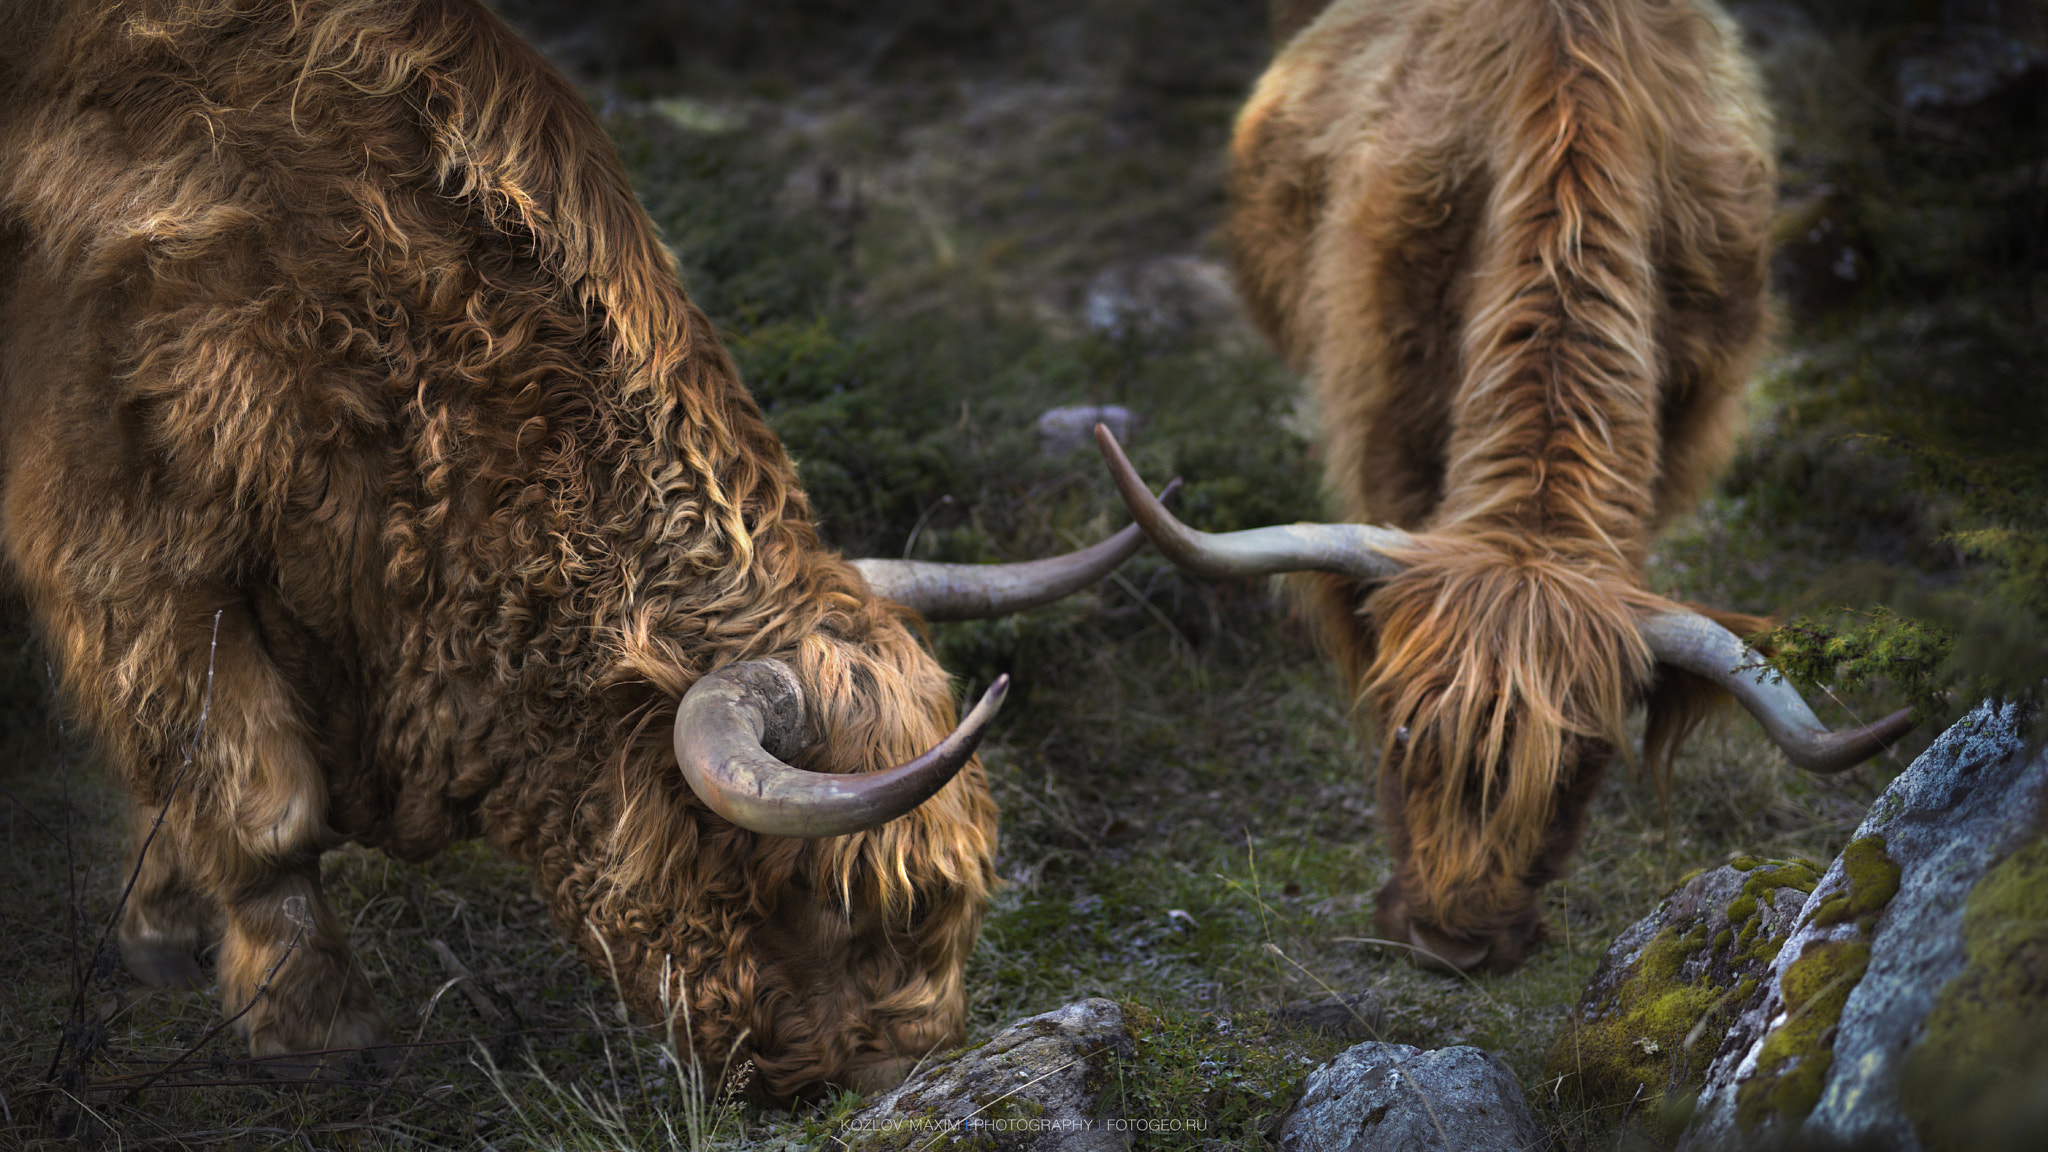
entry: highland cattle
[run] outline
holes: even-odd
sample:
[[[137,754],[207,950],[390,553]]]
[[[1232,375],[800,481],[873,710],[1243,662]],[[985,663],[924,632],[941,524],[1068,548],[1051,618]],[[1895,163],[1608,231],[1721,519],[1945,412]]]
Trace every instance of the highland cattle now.
[[[1379,816],[1397,866],[1378,896],[1378,931],[1439,967],[1512,969],[1542,937],[1539,892],[1563,871],[1583,833],[1589,802],[1636,706],[1647,705],[1646,754],[1656,769],[1721,692],[1732,693],[1802,768],[1831,773],[1865,760],[1912,726],[1906,711],[1851,732],[1830,733],[1790,687],[1736,636],[1761,620],[1683,607],[1644,588],[1643,566],[1658,530],[1694,504],[1731,453],[1745,381],[1767,336],[1766,261],[1775,187],[1769,113],[1731,20],[1708,0],[1338,0],[1325,6],[1281,0],[1274,24],[1291,32],[1235,125],[1227,234],[1240,292],[1258,326],[1311,389],[1328,489],[1347,524],[1278,526],[1216,537],[1190,531],[1152,504],[1109,436],[1099,433],[1127,499],[1165,554],[1212,577],[1308,569],[1324,636],[1378,742]]]
[[[992,884],[997,814],[973,750],[1003,692],[1000,682],[956,730],[949,680],[920,641],[915,609],[952,616],[1011,610],[1087,584],[1143,542],[1134,529],[1083,554],[995,572],[844,559],[822,546],[794,469],[635,198],[615,149],[576,91],[477,0],[21,0],[0,10],[0,548],[6,578],[54,660],[59,689],[132,794],[136,849],[118,939],[129,970],[156,985],[200,984],[199,958],[217,942],[221,1004],[259,1057],[375,1047],[387,1038],[381,1009],[320,886],[321,853],[350,840],[413,861],[472,837],[527,865],[557,927],[643,1018],[688,1014],[687,1043],[712,1066],[751,1059],[764,1096],[880,1083],[964,1030],[963,972]]]

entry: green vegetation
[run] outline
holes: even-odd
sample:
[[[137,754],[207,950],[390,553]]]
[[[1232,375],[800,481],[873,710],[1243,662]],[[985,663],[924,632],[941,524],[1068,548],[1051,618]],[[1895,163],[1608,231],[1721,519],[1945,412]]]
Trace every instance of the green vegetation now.
[[[1887,855],[1883,836],[1869,836],[1852,841],[1841,855],[1845,873],[1845,886],[1821,901],[1808,915],[1809,922],[1817,927],[1854,922],[1865,935],[1870,935],[1877,917],[1897,893],[1902,868]]]
[[[2044,1106],[2036,1090],[2048,1066],[2048,840],[2036,840],[1987,872],[1970,895],[1964,914],[1965,969],[1944,988],[1927,1019],[1926,1034],[1910,1055],[1904,1102],[1923,1146],[1941,1152],[1984,1147],[2019,1147],[2027,1125],[2038,1135]]]
[[[1691,919],[1670,921],[1643,947],[1633,963],[1620,971],[1600,975],[1550,1047],[1544,1066],[1545,1080],[1586,1108],[1637,1108],[1648,1123],[1636,1125],[1636,1133],[1665,1143],[1675,1139],[1689,1116],[1689,1104],[1736,1016],[1752,1005],[1768,967],[1791,932],[1791,917],[1778,917],[1773,910],[1779,891],[1812,892],[1824,868],[1809,860],[1763,861],[1744,855],[1728,864],[1743,876],[1734,896],[1723,908],[1704,903]]]
[[[1797,960],[1785,968],[1780,982],[1786,1021],[1768,1033],[1758,1057],[1757,1071],[1737,1086],[1737,1124],[1747,1133],[1770,1117],[1777,1117],[1792,1126],[1811,1112],[1820,1099],[1824,1079],[1833,1057],[1831,1039],[1844,1005],[1868,965],[1870,950],[1868,942],[1854,938],[1823,940],[1808,944]]]
[[[1090,447],[1047,453],[1033,422],[1054,405],[1122,403],[1141,421],[1126,445],[1150,481],[1183,475],[1182,515],[1212,531],[1316,516],[1319,470],[1292,383],[1215,290],[1222,140],[1265,54],[1257,4],[1168,0],[580,5],[507,4],[583,82],[747,380],[797,459],[828,540],[849,553],[963,561],[1029,559],[1096,540],[1127,522]],[[1390,871],[1359,741],[1331,671],[1275,583],[1190,579],[1146,553],[1096,590],[1008,620],[934,626],[944,664],[967,683],[1010,672],[1018,687],[985,756],[1003,814],[1000,891],[968,973],[972,1038],[1088,995],[1121,1001],[1138,1045],[1104,1089],[1133,1116],[1209,1119],[1199,1147],[1258,1148],[1333,1041],[1275,1029],[1272,1008],[1336,991],[1380,994],[1384,1039],[1426,1047],[1469,1043],[1501,1052],[1562,1148],[1609,1147],[1643,1102],[1562,1082],[1669,1085],[1672,1058],[1715,1001],[1687,985],[1616,1002],[1617,1045],[1552,1056],[1554,1037],[1609,942],[1689,873],[1742,857],[1759,887],[1719,933],[1657,942],[1658,972],[1692,956],[1769,958],[1758,903],[1839,852],[1903,755],[1833,778],[1796,775],[1742,717],[1708,725],[1677,762],[1668,820],[1649,786],[1618,770],[1601,790],[1576,872],[1545,891],[1551,941],[1517,974],[1455,978],[1419,971],[1373,933],[1372,896]],[[1890,113],[1881,96],[1892,39],[1857,6],[1817,7],[1819,29],[1768,60],[1785,128],[1787,201],[1820,204],[1862,257],[1859,281],[1807,292],[1787,270],[1793,313],[1759,391],[1754,429],[1721,491],[1666,539],[1650,565],[1659,591],[1748,611],[1803,611],[1772,638],[1831,724],[1913,702],[1938,719],[1991,689],[2030,693],[2048,667],[2048,481],[2036,450],[2045,421],[2040,147]],[[325,880],[407,1053],[398,1069],[286,1090],[246,1064],[206,995],[142,990],[91,952],[123,880],[123,815],[85,748],[55,727],[40,656],[15,624],[0,665],[0,826],[11,884],[0,901],[0,1145],[187,1148],[829,1148],[851,1096],[780,1112],[731,1102],[745,1069],[678,1069],[559,941],[521,871],[472,845],[413,866],[351,848],[329,857]],[[1804,1018],[1827,1020],[1856,957],[1842,950],[1799,961]],[[182,1055],[185,1069],[140,1093],[128,1089]],[[1814,1065],[1786,1056],[1779,1094]]]
[[[1780,665],[1806,686],[1890,684],[1932,721],[1948,720],[1989,694],[2038,700],[2048,669],[2048,461],[2040,447],[2048,430],[2048,276],[2048,120],[2038,75],[1973,101],[1901,91],[1905,76],[1959,76],[1966,68],[1942,53],[1973,30],[1937,30],[1932,6],[1907,2],[1861,5],[1813,3],[1822,35],[1781,34],[1764,56],[1785,132],[1783,174],[1788,240],[1779,262],[1794,304],[1790,354],[1767,379],[1765,434],[1752,438],[1724,488],[1737,529],[1804,550],[1808,593],[1802,615],[1771,635]],[[1991,43],[2043,42],[2043,16],[2014,11]]]
[[[1834,1032],[1843,1008],[1867,967],[1875,921],[1898,890],[1901,868],[1886,852],[1882,836],[1853,840],[1841,853],[1844,869],[1841,887],[1805,911],[1801,921],[1812,926],[1854,925],[1853,932],[1810,941],[1781,973],[1777,984],[1785,1020],[1769,1032],[1758,1055],[1756,1071],[1737,1086],[1736,1122],[1747,1133],[1773,1117],[1785,1122],[1779,1130],[1786,1131],[1811,1112],[1819,1100],[1827,1070],[1832,1065]]]

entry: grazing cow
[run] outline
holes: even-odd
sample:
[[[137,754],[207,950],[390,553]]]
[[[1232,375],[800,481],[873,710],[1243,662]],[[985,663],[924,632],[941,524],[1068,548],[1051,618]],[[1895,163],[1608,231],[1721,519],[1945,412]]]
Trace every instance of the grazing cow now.
[[[1636,704],[1649,704],[1647,750],[1657,766],[1724,687],[1735,694],[1804,768],[1833,772],[1863,760],[1911,726],[1905,712],[1853,733],[1829,734],[1776,673],[1735,673],[1758,659],[1725,626],[1754,627],[1750,618],[1685,611],[1642,588],[1641,571],[1655,532],[1695,501],[1729,454],[1744,381],[1766,330],[1765,267],[1774,178],[1766,109],[1729,20],[1706,0],[1339,0],[1308,20],[1301,4],[1283,4],[1275,24],[1297,25],[1240,116],[1234,136],[1229,237],[1241,291],[1263,332],[1313,389],[1329,488],[1350,525],[1282,527],[1208,538],[1148,509],[1141,516],[1164,552],[1210,575],[1313,569],[1327,641],[1380,740],[1380,813],[1397,869],[1378,897],[1379,931],[1435,965],[1512,969],[1540,939],[1539,889],[1560,874],[1582,833],[1588,802]],[[1121,471],[1127,501],[1146,507],[1126,464]]]
[[[351,839],[412,861],[474,836],[530,866],[556,924],[644,1017],[689,1011],[688,1041],[711,1065],[751,1058],[766,1096],[883,1082],[964,1028],[963,973],[991,884],[996,812],[973,752],[1001,685],[954,731],[949,681],[917,638],[917,606],[942,616],[1002,611],[1078,587],[1143,542],[1135,529],[1086,553],[977,579],[950,567],[847,561],[821,547],[794,470],[637,203],[614,151],[577,92],[476,0],[17,0],[0,15],[0,552],[58,669],[60,688],[133,794],[137,848],[119,938],[130,971],[153,984],[197,984],[196,954],[217,939],[222,1005],[261,1057],[378,1045],[385,1023],[318,882],[321,852]]]

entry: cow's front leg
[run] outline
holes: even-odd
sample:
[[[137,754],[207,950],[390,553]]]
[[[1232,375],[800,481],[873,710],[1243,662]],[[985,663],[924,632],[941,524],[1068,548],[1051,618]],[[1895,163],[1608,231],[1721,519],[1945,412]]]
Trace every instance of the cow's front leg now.
[[[185,857],[183,839],[163,804],[131,806],[132,847],[129,874],[132,878],[120,923],[119,942],[124,965],[135,978],[149,985],[171,988],[198,988],[206,982],[195,957],[219,937],[219,906]]]
[[[369,1048],[383,1042],[386,1024],[363,972],[353,959],[340,924],[319,888],[317,854],[246,878],[224,902],[226,926],[218,965],[223,1009],[249,1043],[252,1055],[269,1058],[324,1051]]]
[[[279,670],[259,627],[239,600],[187,591],[141,605],[142,611],[116,616],[98,601],[54,599],[45,634],[66,651],[67,692],[91,718],[107,751],[126,776],[135,811],[134,883],[121,919],[126,966],[145,983],[191,985],[198,975],[192,954],[220,933],[218,972],[223,1008],[258,1057],[361,1047],[383,1040],[384,1019],[319,887],[318,857],[334,838],[327,824],[327,784],[300,716],[299,698]],[[126,640],[110,654],[102,638],[111,634]]]
[[[211,707],[193,764],[206,786],[194,793],[188,816],[200,833],[185,838],[188,855],[218,902],[224,923],[218,966],[222,1007],[259,1058],[369,1046],[383,1041],[384,1018],[319,883],[319,857],[334,838],[327,825],[327,783],[314,755],[292,691],[276,668],[263,636],[246,611],[231,609],[224,613],[210,668]]]

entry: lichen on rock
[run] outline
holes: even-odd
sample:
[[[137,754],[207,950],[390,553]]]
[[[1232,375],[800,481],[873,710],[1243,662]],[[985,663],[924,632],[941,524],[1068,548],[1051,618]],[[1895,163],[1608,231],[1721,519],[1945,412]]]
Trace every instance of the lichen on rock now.
[[[980,1046],[945,1055],[847,1118],[833,1138],[851,1152],[894,1152],[940,1146],[985,1152],[1111,1152],[1129,1147],[1128,1135],[1098,1115],[1107,1068],[1134,1055],[1120,1006],[1108,999],[1089,999],[1015,1023]]]
[[[1510,1069],[1494,1054],[1464,1045],[1423,1051],[1407,1045],[1370,1041],[1348,1049],[1310,1074],[1301,1100],[1281,1124],[1278,1143],[1281,1152],[1451,1152],[1456,1149],[1528,1149],[1542,1146],[1544,1137]]]
[[[1865,836],[1852,841],[1839,859],[1839,886],[1810,900],[1801,917],[1802,923],[1815,928],[1854,926],[1831,937],[1811,939],[1783,968],[1778,983],[1781,1016],[1764,1039],[1753,1074],[1741,1082],[1736,1092],[1736,1118],[1739,1129],[1749,1133],[1768,1114],[1792,1123],[1803,1120],[1819,1102],[1827,1070],[1833,1061],[1832,1040],[1844,1006],[1870,963],[1870,938],[1876,918],[1898,891],[1901,867],[1886,854],[1882,836]]]
[[[1820,901],[1809,917],[1814,925],[1825,926],[1855,921],[1867,935],[1876,916],[1898,892],[1901,868],[1886,852],[1883,836],[1865,836],[1851,842],[1841,856],[1847,885]]]
[[[1871,949],[1864,939],[1815,940],[1785,969],[1780,981],[1783,1018],[1765,1037],[1754,1074],[1741,1082],[1737,1090],[1737,1123],[1744,1132],[1753,1131],[1765,1116],[1775,1116],[1791,1121],[1803,1120],[1819,1102],[1826,1073],[1833,1059],[1831,1039],[1849,995],[1868,967]]]
[[[1839,1146],[1917,1152],[1924,1148],[2035,1149],[2048,1115],[2048,953],[2048,756],[2027,746],[2021,708],[1989,703],[1947,732],[1888,788],[1814,890],[1750,1008],[1741,1014],[1709,1070],[1679,1147],[1684,1151],[1770,1146]]]
[[[1926,1019],[1923,1036],[1904,1061],[1902,1094],[1905,1109],[1923,1146],[1936,1152],[2016,1145],[2007,1137],[2029,1127],[2038,1134],[2048,1124],[2048,994],[2048,836],[2026,846],[1987,872],[1971,893],[1962,919],[1966,967],[1942,989]]]
[[[1588,1107],[1636,1105],[1650,1115],[1662,1115],[1667,1102],[1677,1114],[1700,1083],[1731,1022],[1758,994],[1759,982],[1819,878],[1820,867],[1811,861],[1738,858],[1722,867],[1694,875],[1614,943],[1549,1050],[1544,1077]]]

